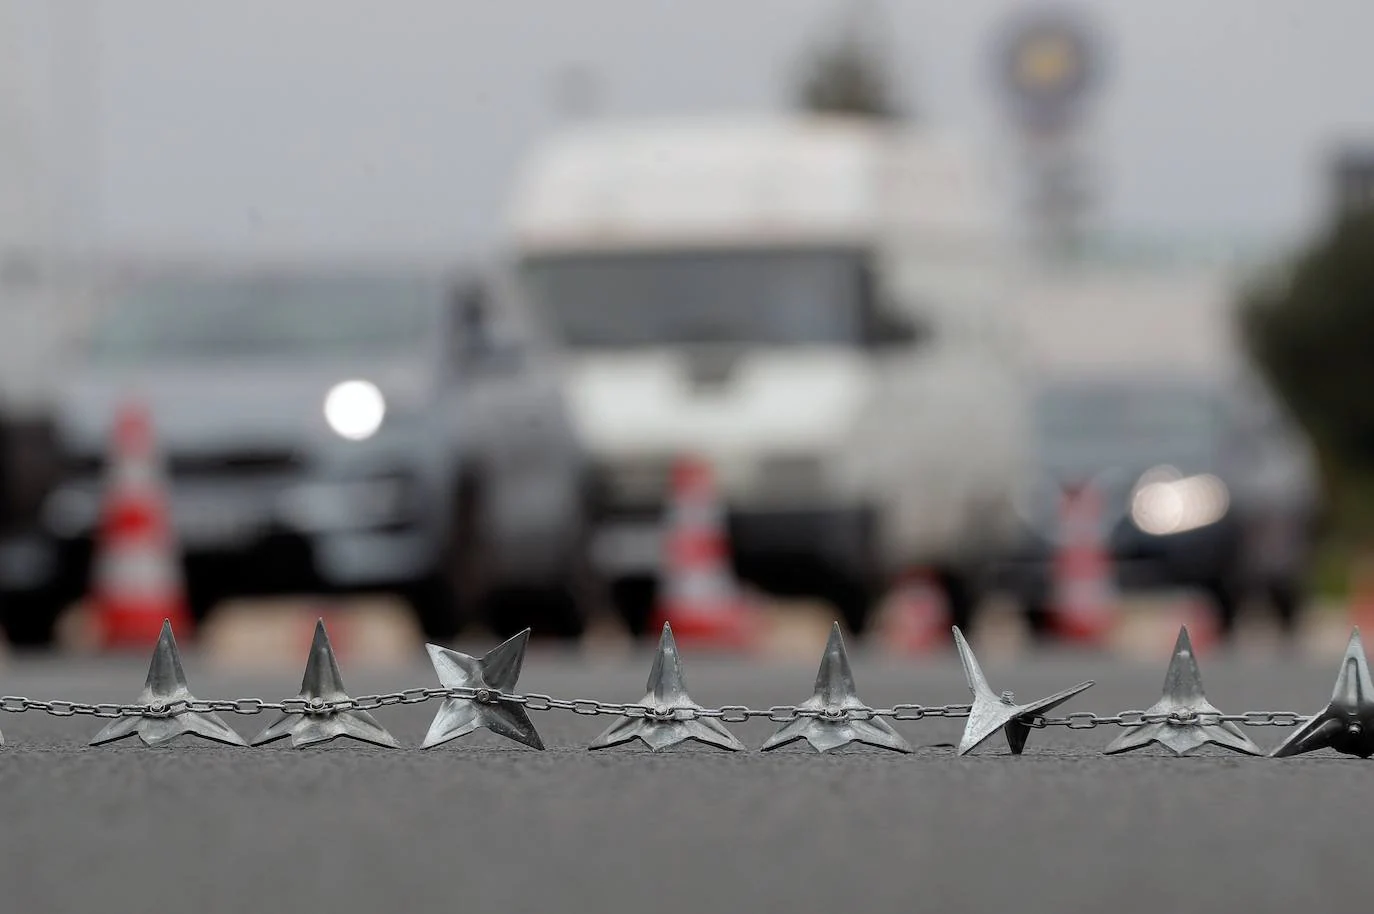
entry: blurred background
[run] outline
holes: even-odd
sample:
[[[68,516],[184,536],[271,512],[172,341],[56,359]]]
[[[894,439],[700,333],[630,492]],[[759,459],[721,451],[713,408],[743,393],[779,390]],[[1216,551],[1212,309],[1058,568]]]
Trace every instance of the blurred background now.
[[[186,4],[168,0],[2,0],[0,75],[0,622],[15,647],[143,645],[165,615],[220,641],[254,645],[287,617],[387,618],[385,625],[356,624],[355,644],[447,640],[473,631],[624,642],[668,618],[680,635],[719,648],[774,646],[840,617],[852,633],[904,653],[944,646],[950,621],[1021,644],[1067,642],[1100,650],[1170,642],[1181,619],[1214,644],[1256,630],[1275,640],[1374,614],[1374,410],[1366,396],[1374,337],[1374,147],[1368,5],[1330,2],[1317,14],[1272,1],[1054,3],[797,0],[537,3],[295,1]]]

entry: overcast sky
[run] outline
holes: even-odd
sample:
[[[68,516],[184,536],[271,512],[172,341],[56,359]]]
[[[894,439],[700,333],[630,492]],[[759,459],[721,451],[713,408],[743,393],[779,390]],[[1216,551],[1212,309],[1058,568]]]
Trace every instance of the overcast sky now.
[[[116,249],[349,252],[372,250],[467,255],[493,243],[514,163],[529,145],[560,125],[554,77],[571,64],[591,67],[602,85],[602,117],[781,110],[799,54],[843,5],[832,0],[237,0],[6,0],[17,17],[23,73],[6,76],[37,99],[32,157],[48,163],[65,232]],[[1115,0],[1088,4],[1112,48],[1112,68],[1098,107],[1094,136],[1105,190],[1103,220],[1118,229],[1156,234],[1250,238],[1287,234],[1307,224],[1323,201],[1322,166],[1332,141],[1348,135],[1374,135],[1374,4],[1363,0]],[[905,99],[929,119],[971,132],[991,155],[1008,152],[988,71],[995,29],[1021,4],[1004,0],[893,0],[883,4]]]

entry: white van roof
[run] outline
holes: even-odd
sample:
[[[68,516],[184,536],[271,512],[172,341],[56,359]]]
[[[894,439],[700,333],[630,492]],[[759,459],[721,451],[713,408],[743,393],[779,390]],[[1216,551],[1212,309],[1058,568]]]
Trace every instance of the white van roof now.
[[[707,117],[625,124],[588,125],[555,137],[528,159],[517,181],[508,227],[518,251],[635,247],[863,243],[884,229],[895,227],[943,233],[983,233],[993,224],[987,190],[966,149],[952,137],[925,129],[848,117],[797,116],[742,118]]]

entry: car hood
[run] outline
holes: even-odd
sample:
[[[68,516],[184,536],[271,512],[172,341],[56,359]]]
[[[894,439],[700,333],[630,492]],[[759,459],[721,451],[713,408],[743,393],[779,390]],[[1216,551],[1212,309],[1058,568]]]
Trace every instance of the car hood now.
[[[859,355],[839,350],[742,351],[701,372],[696,356],[682,350],[666,349],[625,353],[603,353],[571,360],[568,393],[574,421],[588,446],[600,456],[698,451],[744,453],[765,449],[801,451],[831,448],[842,442],[873,390],[872,372]]]
[[[263,446],[298,447],[312,438],[331,436],[323,414],[323,401],[330,388],[341,381],[358,378],[370,380],[381,389],[390,409],[408,409],[423,400],[429,391],[429,378],[417,365],[398,360],[361,366],[355,362],[318,362],[283,365],[261,362],[177,364],[173,365],[146,364],[136,367],[88,366],[76,372],[61,393],[57,413],[58,430],[65,448],[79,454],[101,453],[107,446],[115,415],[124,404],[138,403],[149,411],[158,443],[164,450],[195,451]]]

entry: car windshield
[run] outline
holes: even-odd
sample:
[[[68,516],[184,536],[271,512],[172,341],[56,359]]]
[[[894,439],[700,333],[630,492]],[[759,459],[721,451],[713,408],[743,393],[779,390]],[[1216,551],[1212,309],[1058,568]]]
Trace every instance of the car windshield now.
[[[1217,392],[1205,385],[1127,384],[1083,383],[1048,388],[1037,398],[1035,412],[1036,433],[1042,460],[1051,471],[1095,472],[1117,468],[1138,469],[1165,462],[1191,468],[1212,460],[1224,431],[1224,412]]]
[[[684,344],[743,344],[788,345],[857,344],[862,338],[863,281],[862,257],[855,252],[785,251],[698,251],[544,257],[527,260],[522,271],[529,295],[560,339],[573,347],[625,347]]]
[[[259,276],[166,279],[140,286],[116,301],[95,327],[91,342],[93,357],[103,361],[136,361],[148,359],[192,359],[273,356],[331,356],[398,350],[418,344],[432,331],[442,290],[438,282],[416,277],[343,275],[335,276]]]

